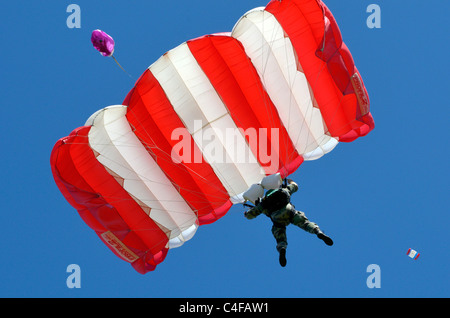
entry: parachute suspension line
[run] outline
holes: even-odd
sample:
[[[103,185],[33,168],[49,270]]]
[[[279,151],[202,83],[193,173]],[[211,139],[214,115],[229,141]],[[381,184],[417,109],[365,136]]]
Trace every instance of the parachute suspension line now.
[[[315,78],[312,82],[310,87],[311,89],[311,107],[308,107],[308,109],[311,109],[310,116],[312,119],[314,106],[313,103],[313,99],[315,99],[314,92],[316,91],[318,83],[318,79],[321,75],[323,71],[327,68],[327,62],[323,61],[325,62],[322,68],[317,74]],[[326,31],[324,27],[324,34],[322,44],[322,51],[324,50],[326,42],[325,35]],[[331,123],[333,120],[337,115],[337,113],[338,109],[336,107],[335,112],[335,113],[332,117]],[[325,130],[322,138],[326,138],[328,131],[329,130]],[[311,144],[315,142],[316,141],[311,141],[311,143],[305,146],[308,148]],[[297,139],[296,142],[298,142],[298,140],[301,135],[301,131],[300,131]],[[323,12],[323,17],[325,22],[325,12]],[[312,132],[308,130],[308,138],[310,133]],[[296,63],[300,63],[299,59]],[[333,139],[334,137],[329,136]],[[295,47],[294,50],[295,52]],[[296,57],[298,60],[297,56]]]
[[[273,52],[271,49],[277,38],[277,33],[281,30],[284,34],[284,30],[280,24],[272,30],[272,34],[269,39],[265,40],[264,34],[265,22],[262,23],[261,37],[262,47],[268,47],[262,51],[262,63],[261,67],[262,71],[261,81],[263,82],[263,86],[267,87],[263,76],[268,66],[270,57]],[[311,104],[306,108],[307,112],[303,114],[304,118],[304,122],[308,122],[313,116],[313,104],[315,84],[311,84],[311,96],[309,103]],[[293,54],[297,67],[300,62],[298,58],[292,43],[291,41],[292,48],[291,49],[287,46],[284,46],[284,49],[286,61],[289,61],[290,54]],[[289,95],[288,114],[288,121],[285,127],[290,127],[291,123],[291,112],[293,109],[295,101],[295,97],[292,93]],[[306,139],[307,141],[312,133],[310,129],[303,124],[297,134],[297,137],[292,138],[292,142],[296,145],[302,135],[303,129],[308,129]],[[289,66],[287,69],[287,83],[290,89],[294,88],[297,77],[293,75]],[[289,154],[288,140],[281,140],[285,145],[285,152],[286,158],[294,158],[296,150],[295,147]],[[270,110],[267,104],[265,102],[265,108],[269,118],[273,118]],[[305,149],[309,147],[316,142],[313,140],[309,145],[305,145]],[[265,41],[267,41],[267,46],[263,46]],[[289,51],[292,49],[293,53]],[[316,83],[317,79],[313,82]]]
[[[260,79],[262,82],[264,88],[267,87],[265,80],[264,74],[265,74],[269,61],[270,53],[270,45],[268,45],[267,48],[267,52],[263,48],[262,53],[262,66],[261,64],[262,73]],[[266,40],[264,36],[265,30],[265,24],[263,21],[262,25],[261,38],[261,46],[262,48],[267,47],[263,44],[265,44]],[[271,122],[273,125],[274,121],[272,115],[273,115],[269,109],[270,109],[268,103],[265,102],[264,105],[266,112],[267,115],[269,115],[269,119],[273,122]],[[274,42],[275,34],[275,30],[273,30],[272,33],[272,38],[271,42],[273,43]],[[265,56],[264,58],[265,54],[266,52],[266,58]]]
[[[274,114],[273,114],[271,109],[269,106],[269,101],[266,100],[265,96],[269,97],[264,91],[264,89],[265,91],[267,86],[265,82],[264,75],[265,72],[268,64],[269,54],[267,51],[267,56],[265,59],[264,56],[265,51],[263,48],[262,53],[262,57],[261,59],[262,63],[261,67],[262,71],[262,73],[259,77],[256,71],[255,76],[256,81],[260,81],[262,82],[262,86],[260,94],[261,94],[261,98],[264,102],[264,109],[272,125],[275,122],[273,118]],[[265,39],[264,36],[264,22],[262,25],[262,32],[260,32],[261,36],[261,47],[264,48]]]
[[[120,64],[114,56],[115,55],[111,55],[112,58],[121,69],[132,79],[134,78],[120,65]]]
[[[168,161],[173,162],[172,156],[159,147],[155,146],[151,146],[147,144],[141,139],[140,138],[141,143],[148,149],[150,149],[154,148],[159,150],[166,156]],[[148,137],[152,140],[153,144],[156,145],[151,137],[151,135],[140,121],[138,117],[139,116],[134,115],[135,118],[138,122],[144,131],[147,136]],[[212,187],[208,180],[207,180],[196,172],[190,168],[186,166],[183,166],[191,172],[199,177],[204,181],[207,186]],[[215,171],[215,172],[219,178],[220,175],[220,179],[222,183],[226,182],[227,178],[224,178],[223,174],[218,172],[219,171]],[[230,194],[222,189],[221,190],[218,186],[214,186],[217,191],[223,194],[229,195],[227,194]],[[191,189],[185,188],[183,189],[191,193],[200,194],[201,196],[202,192],[192,191]],[[231,184],[227,183],[226,183],[229,189],[233,189],[232,188]],[[174,185],[175,185],[175,183],[171,181]],[[219,196],[216,197],[219,198]],[[195,139],[194,142],[195,144]],[[177,166],[179,165],[174,165]],[[181,165],[180,168],[181,170]]]
[[[311,122],[314,114],[314,103],[315,95],[314,97],[315,87],[319,77],[322,69],[317,76],[313,83],[309,84],[309,81],[304,72],[303,74],[305,77],[307,84],[310,88],[309,92],[310,96],[306,109],[306,113],[302,113],[304,122]],[[310,138],[313,134],[311,130],[303,124],[299,131],[296,139],[294,144],[297,144],[304,129],[308,130],[307,131],[306,140],[310,140]],[[291,42],[293,52],[296,64],[296,71],[299,72],[298,68],[299,66],[303,68],[299,59],[293,43]],[[314,138],[308,144],[304,145],[306,151],[312,145],[316,143],[316,139]],[[294,81],[290,84],[292,89],[295,82],[296,77],[294,77]],[[286,54],[288,54],[288,49],[285,45]],[[317,144],[320,145],[320,140],[317,140]],[[291,116],[289,116],[290,121]],[[291,98],[293,97],[291,94]],[[311,28],[311,26],[308,27]]]
[[[326,42],[326,33],[325,22],[326,16],[325,11],[322,7],[323,18],[324,22],[324,28],[322,46],[321,50],[322,52],[325,50]],[[324,65],[320,71],[317,75],[312,87],[310,88],[314,91],[315,87],[314,87],[318,81],[318,79],[322,72],[323,71],[328,67],[328,61],[324,61]],[[339,110],[338,107],[336,107],[332,116],[330,116],[330,123],[333,123],[337,116]],[[328,126],[325,132],[324,139],[326,135],[328,135],[332,138],[336,137],[332,137],[329,133]],[[345,95],[343,93],[340,99],[339,104],[340,105]],[[352,85],[350,81],[348,85]]]
[[[152,183],[156,186],[161,185],[168,185],[165,183],[152,180],[145,176],[141,174],[137,173],[133,170],[130,170],[128,166],[116,161],[109,158],[109,160],[118,166],[131,171],[136,174],[137,174],[138,178],[128,178],[128,180],[141,181],[143,180]],[[136,202],[140,205],[137,201],[132,198],[123,198],[107,196],[103,196],[113,200],[108,202],[114,203],[126,201],[130,201],[134,200]],[[149,202],[184,202],[179,200],[163,200],[157,199],[155,200],[146,200]],[[171,209],[166,211],[176,214],[187,214],[184,212]],[[192,211],[196,214],[198,220],[198,211],[192,208]],[[179,186],[171,181],[172,184],[178,188],[180,188]],[[188,189],[184,190],[194,193],[195,192]],[[67,143],[70,144],[82,144],[80,143]],[[102,145],[108,145],[107,143]],[[131,194],[130,192],[130,196],[133,197]]]
[[[282,24],[277,24],[277,29],[274,28],[271,38],[269,47],[271,48],[275,46],[273,45],[277,39],[276,37],[278,32],[282,31],[284,35],[286,33],[285,32],[281,25]],[[288,113],[288,120],[286,124],[286,128],[288,129],[290,128],[291,120],[291,113],[293,105],[293,94],[291,93],[289,94]],[[288,160],[292,159],[296,150],[295,151],[295,147],[290,154],[288,148],[289,141],[285,139],[285,140],[281,141],[284,143],[285,149],[285,158],[288,158]],[[287,67],[287,77],[288,87],[291,89],[295,83],[291,82],[291,74],[290,69],[291,68]],[[288,55],[289,57],[288,50],[286,46],[287,45],[283,45],[284,49],[284,55],[286,59],[287,62],[288,60]],[[284,38],[284,41],[286,41],[286,38]],[[295,80],[295,76],[293,80],[294,82]]]
[[[281,31],[281,32],[285,33],[284,29],[282,28],[281,24],[277,24],[277,28],[273,28],[272,33],[269,40],[267,40],[267,52],[264,49],[262,54],[263,56],[262,72],[265,73],[268,65],[270,57],[274,52],[271,48],[273,47],[275,42],[277,39],[277,33]],[[295,96],[291,93],[289,94],[288,115],[288,121],[285,126],[289,129],[291,122],[291,113],[294,102]],[[283,142],[285,147],[285,158],[292,159],[296,156],[296,147],[289,153],[288,140],[283,140],[280,142]],[[288,86],[292,89],[295,83],[296,76],[292,76],[289,66],[287,69],[288,73],[287,74]],[[265,24],[263,21],[262,26],[261,39],[262,43],[261,47],[265,47],[264,43],[266,40],[264,36],[265,32],[264,30]],[[288,47],[284,45],[284,50],[286,61],[289,61],[288,57],[290,53]],[[300,138],[302,130],[305,127],[302,126],[295,141],[292,139],[294,145],[297,144],[299,138]],[[266,112],[269,118],[273,118],[271,112],[266,104]],[[293,47],[292,48],[296,63],[299,63],[297,56]],[[266,87],[264,76],[262,76],[263,85]],[[266,57],[264,59],[264,53],[266,53]],[[312,111],[310,116],[312,117]],[[305,116],[305,122],[306,120],[306,114]]]
[[[292,111],[294,95],[292,94],[293,93],[289,94],[289,104],[288,121],[287,126],[290,127],[291,123],[291,111]],[[289,84],[289,88],[293,91],[294,86],[296,78],[296,76],[292,76],[290,67],[287,67]],[[289,57],[288,46],[284,44],[284,50],[286,61],[288,61]],[[292,44],[289,38],[288,38],[290,43],[291,43],[293,52],[292,52],[294,56],[296,64],[296,68],[299,62],[297,58],[297,54],[296,54]],[[295,141],[294,145],[298,143],[297,142],[299,138],[304,127],[305,126],[302,126],[298,134],[297,140]],[[291,154],[286,153],[287,156],[291,159],[294,157],[295,149],[294,149]],[[286,146],[286,152],[288,152],[287,148]],[[305,122],[306,120],[306,114],[305,116]],[[280,28],[282,28],[281,25],[280,23]],[[285,175],[285,181],[286,179],[287,175],[286,177]],[[285,32],[284,30],[283,28],[283,32]]]
[[[326,61],[322,68],[318,73],[315,80],[314,81],[311,86],[312,93],[314,96],[314,92],[318,81],[319,76],[320,76],[327,66],[327,65]],[[326,42],[326,36],[325,19],[326,17],[324,9],[322,8],[323,19],[324,23],[324,29],[323,36],[322,47],[321,51],[323,52],[325,48]],[[335,118],[337,114],[337,108],[336,111],[332,118]],[[325,133],[324,137],[324,139],[326,134],[327,136],[328,130],[323,132]]]
[[[264,88],[267,87],[265,80],[264,74],[265,74],[268,66],[270,57],[273,52],[272,47],[276,40],[277,32],[280,31],[281,25],[278,26],[279,29],[273,28],[272,33],[269,40],[266,40],[264,35],[265,33],[265,25],[264,20],[262,24],[262,29],[260,33],[261,35],[261,47],[263,48],[267,47],[267,50],[263,49],[262,52],[262,63],[261,67],[262,73],[260,79],[262,82]],[[270,120],[272,125],[275,123],[274,117],[280,114],[274,114],[266,101],[264,104],[266,114]],[[281,140],[284,144],[286,150],[285,158],[290,158],[294,156],[295,148],[291,154],[288,153],[288,148],[289,140]],[[290,113],[292,101],[290,97],[289,113]],[[287,126],[289,128],[289,121]],[[263,44],[267,43],[267,45]],[[260,93],[264,94],[263,92]]]
[[[304,116],[304,120],[307,121],[307,119],[311,119],[313,115],[313,110],[314,106],[313,103],[313,99],[315,99],[314,93],[316,84],[318,82],[317,78],[319,77],[322,70],[321,70],[314,81],[311,84],[310,96],[310,100],[307,108],[307,112]],[[302,126],[295,141],[296,145],[299,139],[302,134],[302,130],[304,129],[304,126]],[[308,129],[307,136],[306,140],[309,140],[310,135],[312,134],[310,129]],[[305,149],[309,148],[315,141],[314,140],[309,143],[309,144],[305,145]],[[297,64],[301,62],[297,60]],[[308,80],[308,84],[309,86],[309,82]]]
[[[317,74],[316,77],[311,86],[311,90],[314,92],[316,88],[316,85],[318,85],[318,79],[321,75],[323,71],[325,71],[328,66],[327,62],[325,60],[323,66],[321,69]],[[333,123],[333,122],[337,116],[339,110],[337,106],[334,110],[334,114],[331,116],[330,117],[329,123]],[[334,138],[329,133],[328,126],[326,131],[323,132],[325,133],[323,137],[324,138],[328,135],[329,137]],[[340,99],[339,104],[341,103],[343,98],[344,98],[344,94]]]
[[[127,111],[131,113],[137,121],[139,126],[141,127],[148,138],[152,141],[153,145],[150,145],[139,137],[140,142],[142,143],[152,157],[157,161],[157,159],[164,160],[168,160],[165,162],[174,162],[172,156],[164,150],[157,146],[150,134],[146,128],[142,123],[139,118],[139,117],[134,114],[132,109],[128,108]],[[223,190],[215,185],[210,184],[209,181],[202,176],[197,172],[188,166],[184,165],[183,167],[193,174],[197,176],[200,180],[204,181],[205,185],[210,187],[214,187],[219,193],[228,194]],[[202,192],[198,191],[194,191],[185,187],[181,187],[172,180],[169,181],[180,190],[178,191],[184,190],[197,195],[200,197],[202,196]],[[154,148],[158,150],[165,156],[163,157],[156,158],[150,154],[151,151],[152,153]],[[181,165],[173,165],[179,169],[182,169]],[[132,129],[135,130],[135,128]],[[151,182],[153,181],[149,180]],[[219,198],[219,196],[216,197]]]

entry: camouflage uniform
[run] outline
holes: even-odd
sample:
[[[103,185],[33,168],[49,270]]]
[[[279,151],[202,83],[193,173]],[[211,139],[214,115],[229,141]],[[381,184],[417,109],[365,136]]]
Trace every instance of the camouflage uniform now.
[[[272,230],[273,235],[277,243],[277,250],[286,249],[287,245],[286,226],[293,224],[306,231],[313,234],[317,234],[321,232],[318,225],[316,223],[310,222],[303,212],[296,210],[294,206],[290,203],[284,207],[275,211],[271,211],[263,206],[264,205],[260,203],[245,213],[246,219],[252,219],[263,213],[271,219],[273,223]],[[298,190],[298,185],[292,181],[287,187],[289,194],[291,195]]]

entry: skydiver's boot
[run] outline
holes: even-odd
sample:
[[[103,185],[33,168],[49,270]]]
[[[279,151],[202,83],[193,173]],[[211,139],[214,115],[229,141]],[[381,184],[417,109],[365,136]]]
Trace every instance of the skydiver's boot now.
[[[279,262],[282,267],[285,267],[287,263],[286,256],[286,247],[285,249],[284,247],[279,249]]]
[[[333,245],[333,240],[322,232],[319,228],[316,228],[315,231],[314,231],[318,238],[322,240],[326,245],[331,246]]]

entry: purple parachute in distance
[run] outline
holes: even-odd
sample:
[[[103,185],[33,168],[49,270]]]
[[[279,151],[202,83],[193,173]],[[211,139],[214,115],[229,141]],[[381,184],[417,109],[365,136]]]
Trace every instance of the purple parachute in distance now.
[[[108,57],[113,55],[114,49],[115,42],[114,42],[113,38],[103,31],[98,29],[92,32],[91,41],[93,45],[102,55]]]

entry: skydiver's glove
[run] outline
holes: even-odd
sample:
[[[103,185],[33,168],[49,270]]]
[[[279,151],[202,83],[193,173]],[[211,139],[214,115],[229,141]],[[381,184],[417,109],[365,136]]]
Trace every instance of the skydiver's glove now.
[[[251,208],[249,211],[245,211],[244,214],[245,217],[250,220],[250,219],[254,219],[256,216],[251,213],[250,214]]]

